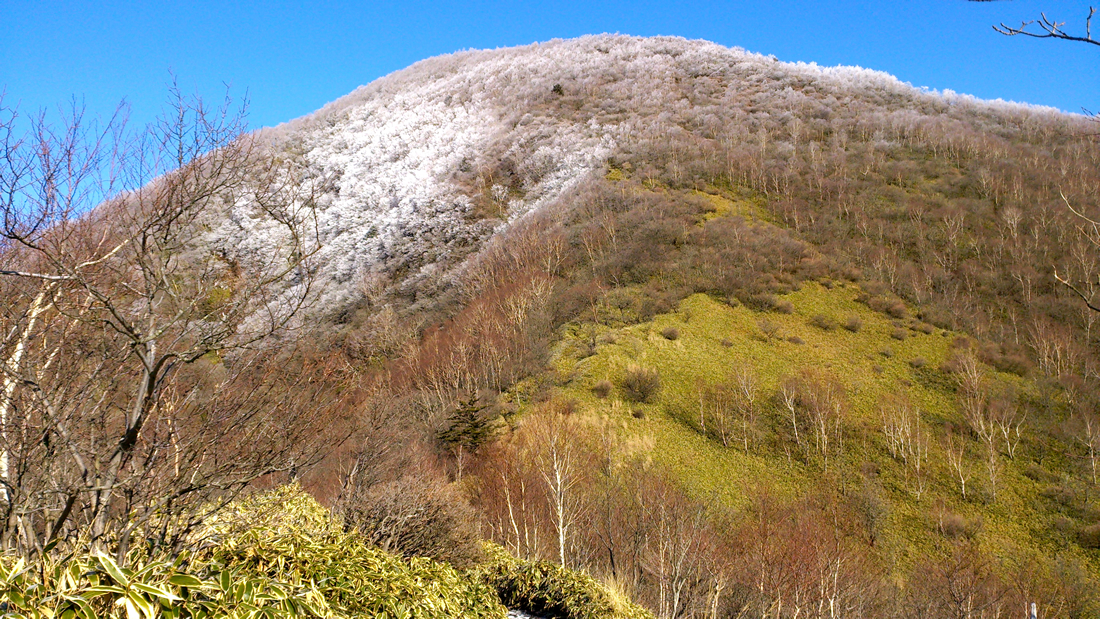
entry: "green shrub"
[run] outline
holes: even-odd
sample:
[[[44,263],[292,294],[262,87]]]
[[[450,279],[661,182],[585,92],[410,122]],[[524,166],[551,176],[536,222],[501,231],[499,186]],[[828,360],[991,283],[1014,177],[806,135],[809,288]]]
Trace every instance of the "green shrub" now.
[[[651,615],[642,608],[615,595],[606,587],[585,573],[565,569],[555,563],[524,561],[511,556],[499,546],[487,543],[484,549],[490,560],[472,572],[495,591],[505,606],[540,616],[564,619],[652,619]]]
[[[239,521],[254,523],[241,534],[230,537],[213,550],[213,560],[237,569],[274,578],[292,577],[319,584],[319,589],[330,605],[351,616],[391,616],[424,617],[451,616],[502,616],[503,611],[495,594],[483,584],[448,565],[426,558],[403,558],[371,546],[368,540],[355,530],[345,530],[345,524],[296,487],[287,487],[261,496],[243,507]]]
[[[19,558],[0,558],[0,603],[5,617],[39,619],[58,617],[77,619],[153,617],[176,619],[268,617],[274,619],[313,617],[504,617],[504,609],[494,591],[486,583],[450,566],[427,559],[405,559],[369,546],[360,534],[344,531],[343,523],[295,486],[289,486],[236,503],[208,522],[187,550],[174,560],[164,557],[144,557],[139,549],[130,553],[126,567],[103,555],[90,553],[72,555],[60,560],[49,558],[30,564]]]

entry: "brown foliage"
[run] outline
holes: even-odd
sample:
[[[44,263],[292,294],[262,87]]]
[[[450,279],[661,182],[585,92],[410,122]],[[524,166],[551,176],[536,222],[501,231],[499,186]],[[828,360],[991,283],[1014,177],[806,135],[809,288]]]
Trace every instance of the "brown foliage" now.
[[[476,514],[459,491],[452,486],[435,477],[425,474],[414,476],[403,476],[397,480],[359,488],[342,498],[340,512],[344,517],[346,525],[359,531],[373,544],[386,551],[409,557],[426,557],[464,567],[469,566],[481,556],[480,538],[478,532]]]

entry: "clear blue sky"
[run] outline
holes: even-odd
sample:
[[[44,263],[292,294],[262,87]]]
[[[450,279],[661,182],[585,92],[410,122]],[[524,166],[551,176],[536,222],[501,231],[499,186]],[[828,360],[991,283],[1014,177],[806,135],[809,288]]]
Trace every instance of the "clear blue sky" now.
[[[1068,28],[1082,29],[1089,1],[1032,0],[974,3],[958,0],[735,0],[700,2],[584,0],[445,2],[173,2],[41,2],[0,0],[0,89],[24,111],[53,106],[74,96],[82,97],[92,115],[107,115],[122,98],[132,106],[132,120],[145,123],[160,109],[171,70],[185,90],[216,98],[228,82],[236,93],[249,93],[251,126],[273,125],[308,113],[374,79],[429,56],[469,48],[490,48],[604,32],[643,35],[663,34],[705,39],[791,60],[856,65],[887,71],[914,85],[1048,105],[1071,111],[1100,108],[1100,46],[1006,37],[993,33],[991,25],[1002,20],[1014,25],[1043,11],[1069,22]]]

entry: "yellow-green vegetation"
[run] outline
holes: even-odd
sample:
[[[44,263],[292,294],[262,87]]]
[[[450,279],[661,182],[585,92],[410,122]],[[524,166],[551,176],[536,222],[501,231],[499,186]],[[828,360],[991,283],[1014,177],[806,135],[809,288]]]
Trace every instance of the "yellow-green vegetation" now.
[[[608,322],[569,327],[554,356],[558,400],[572,400],[576,409],[627,420],[628,432],[652,438],[654,463],[671,472],[693,496],[737,509],[743,507],[761,486],[791,499],[826,486],[849,496],[862,493],[878,497],[867,518],[880,553],[907,570],[919,558],[935,554],[943,539],[966,534],[997,556],[1072,553],[1074,561],[1096,562],[1092,553],[1075,544],[1076,532],[1065,527],[1065,512],[1048,497],[1059,478],[1043,466],[1064,466],[1033,430],[1041,420],[1023,420],[1024,410],[1034,411],[1042,400],[1049,416],[1064,413],[1057,393],[1031,380],[978,364],[987,383],[1011,392],[1019,404],[1021,443],[1011,456],[998,446],[994,459],[996,481],[990,480],[988,454],[963,415],[958,372],[950,370],[954,360],[974,346],[960,334],[938,329],[913,317],[902,305],[887,313],[871,310],[861,289],[852,283],[811,282],[781,297],[793,311],[756,311],[734,302],[732,306],[703,294],[690,295],[676,310],[639,324]],[[807,371],[841,385],[843,405],[828,460],[805,434],[798,445],[792,436],[793,426],[780,394],[783,383]],[[706,395],[715,385],[736,383],[736,375],[751,375],[757,392],[751,425],[735,426],[726,445],[710,429],[704,434]],[[892,454],[886,430],[891,405],[912,411],[908,439],[920,457]],[[641,369],[659,375],[659,393],[650,399],[631,397],[633,378]],[[961,475],[967,479],[966,498],[948,456],[949,444],[962,450]]]
[[[740,192],[745,195],[726,194],[715,188],[709,188],[707,192],[692,190],[691,195],[702,198],[709,203],[703,215],[705,220],[728,216],[739,216],[748,221],[770,221],[763,199],[748,192]]]
[[[577,619],[644,619],[652,617],[650,613],[586,574],[569,570],[551,562],[518,560],[496,544],[486,544],[486,554],[491,558],[486,564],[475,569],[475,573],[495,590],[504,604],[541,616]]]
[[[102,552],[89,552],[31,562],[21,559],[0,559],[0,609],[4,618],[63,619],[246,618],[261,617],[270,619],[311,617],[444,618],[505,617],[505,606],[572,619],[631,619],[651,616],[586,575],[549,564],[517,560],[498,546],[487,545],[484,561],[464,571],[426,558],[403,558],[374,548],[294,484],[233,503],[199,531],[190,551],[171,557],[164,555],[149,557],[140,549],[132,550],[123,565]]]

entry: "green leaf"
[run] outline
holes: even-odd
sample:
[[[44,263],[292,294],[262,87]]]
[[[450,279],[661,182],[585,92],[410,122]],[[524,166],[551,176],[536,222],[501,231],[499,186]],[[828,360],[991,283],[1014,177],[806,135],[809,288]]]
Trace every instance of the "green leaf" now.
[[[85,595],[92,598],[107,594],[119,595],[120,596],[125,595],[126,591],[122,587],[99,585],[101,586],[95,586],[89,587],[83,590]]]
[[[138,609],[128,597],[122,597],[117,600],[115,604],[124,606],[127,613],[127,619],[141,619],[141,614]]]
[[[168,582],[173,585],[184,587],[197,588],[202,586],[203,582],[196,577],[188,574],[175,574],[168,579]]]
[[[85,619],[96,619],[96,614],[87,600],[80,596],[66,595],[62,595],[63,598],[78,608],[80,615]]]
[[[139,593],[135,591],[130,593],[126,598],[135,606],[149,619],[153,619],[155,611],[155,607]]]
[[[132,588],[136,590],[150,595],[159,598],[175,601],[182,601],[182,598],[170,592],[163,588],[141,583],[133,583]]]
[[[108,574],[118,583],[125,587],[129,587],[129,580],[113,559],[101,553],[96,556],[99,563]]]

